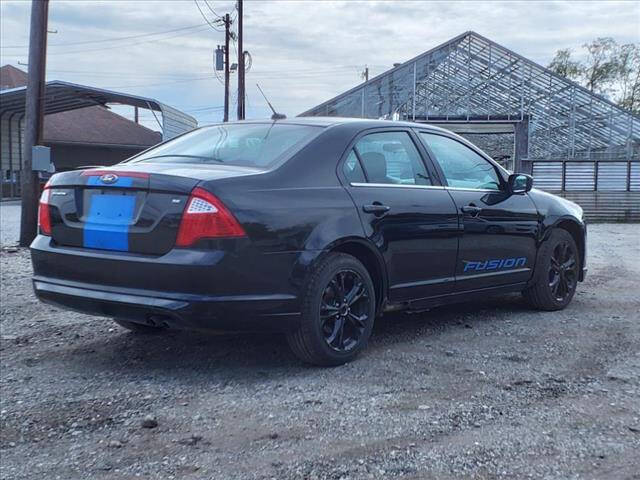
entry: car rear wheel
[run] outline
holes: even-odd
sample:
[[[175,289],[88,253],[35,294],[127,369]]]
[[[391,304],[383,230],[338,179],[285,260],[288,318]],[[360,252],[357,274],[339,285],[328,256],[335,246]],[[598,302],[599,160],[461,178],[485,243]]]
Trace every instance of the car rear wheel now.
[[[375,296],[373,283],[367,270],[357,259],[349,255],[340,253],[331,253],[313,271],[307,284],[303,302],[301,323],[299,329],[287,337],[291,349],[304,362],[321,366],[333,366],[343,364],[352,360],[365,348],[372,331],[375,314]]]
[[[122,327],[126,329],[135,333],[146,334],[156,334],[161,332],[164,328],[159,327],[141,324],[121,319],[114,318],[113,321]]]
[[[538,309],[550,311],[559,310],[565,308],[573,298],[577,286],[579,269],[579,255],[574,239],[565,229],[554,229],[550,236],[542,245],[539,254],[533,285],[524,291],[523,295],[531,305]]]

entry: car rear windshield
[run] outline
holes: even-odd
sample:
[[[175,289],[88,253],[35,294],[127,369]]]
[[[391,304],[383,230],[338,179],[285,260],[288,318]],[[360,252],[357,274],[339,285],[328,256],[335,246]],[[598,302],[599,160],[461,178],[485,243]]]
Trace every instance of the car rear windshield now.
[[[133,158],[129,162],[134,163],[143,162],[154,163],[221,164],[259,168],[269,168],[300,148],[321,131],[321,127],[305,125],[266,123],[264,124],[227,124],[201,128],[183,135],[149,150]]]

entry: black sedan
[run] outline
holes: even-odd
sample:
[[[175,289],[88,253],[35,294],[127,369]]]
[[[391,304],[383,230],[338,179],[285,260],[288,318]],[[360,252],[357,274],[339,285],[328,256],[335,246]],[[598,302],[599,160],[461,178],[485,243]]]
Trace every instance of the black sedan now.
[[[579,205],[532,188],[531,176],[507,172],[479,149],[453,133],[423,124],[334,118],[297,118],[289,120],[228,123],[201,128],[159,145],[113,167],[54,174],[40,198],[39,234],[31,246],[35,294],[43,301],[87,313],[114,318],[117,323],[135,332],[152,332],[167,328],[231,330],[268,329],[285,332],[292,350],[305,362],[333,366],[351,360],[365,347],[376,317],[393,310],[418,310],[505,292],[521,292],[534,308],[556,310],[567,306],[585,273],[586,226]]]

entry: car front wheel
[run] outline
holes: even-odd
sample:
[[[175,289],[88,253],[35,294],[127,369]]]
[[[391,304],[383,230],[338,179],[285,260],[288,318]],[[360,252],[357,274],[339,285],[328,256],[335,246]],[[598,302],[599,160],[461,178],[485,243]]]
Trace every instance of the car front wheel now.
[[[308,281],[302,307],[302,318],[298,330],[288,335],[288,343],[295,354],[306,363],[322,366],[333,366],[343,364],[352,360],[364,349],[371,334],[375,315],[375,296],[373,283],[367,270],[357,259],[349,255],[340,253],[331,253],[314,269]]]
[[[541,246],[538,260],[533,284],[523,292],[525,299],[534,307],[543,310],[551,311],[563,309],[571,302],[577,286],[579,271],[579,254],[574,239],[565,229],[554,229],[549,237]]]

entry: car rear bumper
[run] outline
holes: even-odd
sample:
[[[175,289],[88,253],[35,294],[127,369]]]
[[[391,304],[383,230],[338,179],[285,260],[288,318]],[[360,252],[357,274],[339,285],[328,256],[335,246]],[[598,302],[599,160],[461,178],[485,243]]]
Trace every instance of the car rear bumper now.
[[[294,299],[286,295],[239,296],[229,297],[205,297],[194,295],[169,295],[158,292],[139,290],[116,291],[112,289],[106,290],[101,286],[34,277],[33,284],[35,293],[41,301],[84,313],[123,319],[142,324],[180,329],[237,330],[266,330],[289,331],[295,328],[299,320],[299,312],[289,311]]]
[[[242,330],[266,330],[289,331],[296,328],[300,317],[298,298],[294,291],[286,291],[287,281],[265,282],[258,265],[272,266],[270,279],[286,276],[287,264],[293,260],[287,256],[272,256],[261,262],[250,259],[254,266],[245,265],[246,258],[217,251],[210,252],[182,251],[155,258],[127,254],[54,247],[47,237],[38,236],[31,247],[32,259],[34,269],[33,286],[37,297],[44,302],[88,314],[119,318],[138,323],[185,329]],[[280,285],[285,291],[274,293],[268,289]]]

